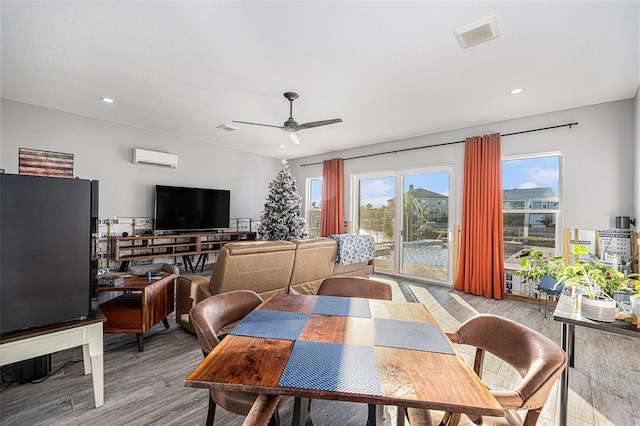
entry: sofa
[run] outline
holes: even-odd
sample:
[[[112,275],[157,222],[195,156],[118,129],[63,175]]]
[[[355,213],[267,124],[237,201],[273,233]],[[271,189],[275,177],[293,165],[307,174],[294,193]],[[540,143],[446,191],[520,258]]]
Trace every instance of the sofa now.
[[[336,236],[286,241],[250,241],[229,243],[221,247],[211,278],[195,275],[180,275],[177,280],[176,307],[176,322],[187,330],[196,333],[189,319],[189,310],[200,301],[213,295],[239,289],[248,289],[256,292],[264,299],[276,293],[307,294],[316,294],[323,279],[333,276],[364,276],[372,274],[373,240],[369,240],[369,236],[355,236],[355,234],[345,234],[341,236]],[[342,250],[345,254],[340,257],[341,247],[348,247],[347,240],[359,242],[366,250]],[[355,252],[361,252],[359,256],[349,256]]]

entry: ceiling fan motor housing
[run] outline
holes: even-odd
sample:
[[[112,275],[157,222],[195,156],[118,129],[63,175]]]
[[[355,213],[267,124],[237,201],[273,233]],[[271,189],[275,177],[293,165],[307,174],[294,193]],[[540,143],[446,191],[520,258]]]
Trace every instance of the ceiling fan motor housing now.
[[[298,124],[294,119],[290,118],[288,120],[284,122],[284,127],[289,127],[292,129],[283,129],[289,131],[294,131],[293,127],[298,126]]]

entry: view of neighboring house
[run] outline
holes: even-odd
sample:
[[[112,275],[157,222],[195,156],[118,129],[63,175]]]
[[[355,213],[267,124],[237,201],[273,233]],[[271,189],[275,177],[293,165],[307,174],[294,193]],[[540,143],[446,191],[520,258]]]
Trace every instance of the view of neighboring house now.
[[[544,237],[552,237],[555,232],[556,218],[555,210],[558,210],[558,195],[549,187],[518,189],[503,190],[503,211],[525,210],[521,213],[514,212],[506,213],[504,217],[504,226],[505,236],[525,236],[534,235]],[[549,210],[549,213],[545,213],[544,210]]]
[[[416,188],[412,185],[409,185],[409,191],[405,195],[406,198],[412,198],[418,202],[421,207],[426,207],[428,211],[426,219],[428,222],[447,223],[448,221],[448,214],[449,210],[448,206],[449,202],[449,197],[445,195],[421,188]]]
[[[533,188],[519,189],[503,190],[503,209],[506,210],[531,209],[558,209],[558,197],[555,193],[552,188],[546,187],[541,188]]]

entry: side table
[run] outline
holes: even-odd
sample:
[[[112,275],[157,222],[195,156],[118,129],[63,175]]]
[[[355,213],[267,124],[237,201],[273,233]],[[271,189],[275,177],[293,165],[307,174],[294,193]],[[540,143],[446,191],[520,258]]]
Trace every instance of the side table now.
[[[107,318],[104,328],[104,333],[135,333],[137,337],[138,348],[141,353],[144,349],[143,334],[159,322],[163,321],[165,328],[170,327],[166,318],[174,309],[174,274],[162,274],[161,278],[148,281],[147,275],[127,277],[122,285],[110,287],[98,287],[99,292],[121,292],[125,293],[98,305]]]
[[[578,310],[567,295],[561,295],[553,315],[555,321],[562,323],[561,338],[561,345],[568,357],[568,364],[561,375],[560,382],[560,415],[559,422],[560,426],[567,426],[568,404],[569,370],[574,367],[575,341],[575,326],[579,326],[627,336],[640,338],[640,329],[633,327],[627,322],[620,320],[610,323],[600,322],[591,320],[578,315]]]
[[[59,324],[47,326],[6,334],[0,338],[0,365],[9,364],[82,345],[83,351],[84,375],[92,374],[92,379],[94,392],[95,406],[100,408],[104,403],[104,379],[103,356],[103,323],[106,317],[99,311],[96,315],[85,320],[71,321]]]

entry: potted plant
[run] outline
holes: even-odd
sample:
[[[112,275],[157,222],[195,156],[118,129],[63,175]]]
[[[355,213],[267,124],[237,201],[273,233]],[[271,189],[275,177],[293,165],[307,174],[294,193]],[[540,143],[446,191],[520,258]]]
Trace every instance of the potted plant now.
[[[578,311],[580,315],[590,319],[607,322],[615,321],[616,302],[613,298],[614,292],[626,287],[630,280],[630,276],[626,276],[617,270],[601,264],[594,264],[580,260],[580,256],[589,255],[588,247],[581,245],[575,245],[573,252],[576,260],[569,264],[565,265],[557,276],[558,285],[563,284],[568,287],[579,288],[583,294],[578,295]]]
[[[635,294],[630,295],[631,313],[636,316],[640,318],[640,281],[636,281],[634,282],[634,286]]]
[[[539,308],[540,310],[540,301],[543,293],[547,294],[547,303],[550,298],[558,295],[563,291],[563,286],[557,286],[557,277],[564,266],[562,257],[558,257],[546,258],[544,252],[533,249],[525,249],[517,257],[521,259],[520,269],[515,274],[522,276],[527,280],[537,284],[537,288],[540,292],[538,298]],[[547,305],[545,302],[545,317],[546,319]]]
[[[523,250],[517,257],[521,259],[520,269],[515,274],[522,276],[531,281],[540,282],[546,275],[557,280],[558,274],[563,270],[564,266],[563,258],[561,257],[546,258],[543,252],[532,248]]]

